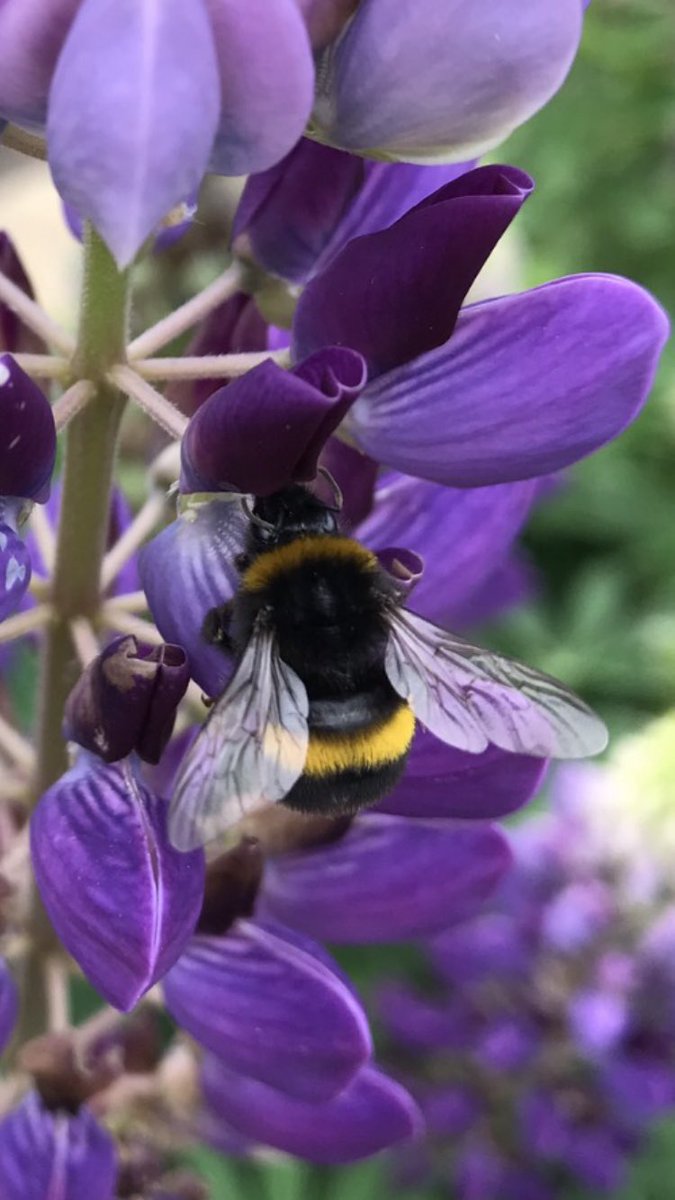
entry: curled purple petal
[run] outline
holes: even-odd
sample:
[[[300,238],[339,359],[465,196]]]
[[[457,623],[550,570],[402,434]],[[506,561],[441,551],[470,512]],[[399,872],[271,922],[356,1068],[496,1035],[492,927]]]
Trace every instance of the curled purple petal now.
[[[512,542],[522,528],[537,494],[537,483],[533,481],[473,489],[454,489],[389,472],[378,481],[371,512],[356,532],[359,539],[373,549],[392,544],[406,546],[424,559],[424,573],[415,588],[410,607],[425,617],[443,624],[451,623],[453,614],[470,608],[474,596],[491,578],[508,553]]]
[[[310,281],[300,297],[293,322],[293,351],[297,360],[328,345],[348,346],[364,355],[371,375],[387,372],[444,343],[454,328],[463,299],[486,260],[532,190],[534,181],[522,171],[510,166],[496,165],[477,168],[439,189],[386,230],[352,240],[317,277]],[[424,429],[430,433],[432,427],[425,420]]]
[[[378,803],[378,810],[411,818],[491,819],[504,816],[524,806],[539,788],[547,768],[545,760],[503,751],[493,745],[480,754],[469,754],[444,744],[427,731],[417,728],[405,773],[393,791]]]
[[[82,0],[56,67],[50,95],[47,135],[51,171],[62,198],[96,226],[122,268],[130,263],[145,240],[174,206],[199,187],[206,168],[219,119],[219,83],[212,31],[203,0],[162,0],[161,4],[140,4],[135,0]]]
[[[555,94],[572,64],[581,33],[582,12],[579,0],[522,0],[504,5],[503,0],[485,0],[478,6],[450,0],[440,6],[433,0],[418,0],[414,6],[402,5],[393,10],[388,0],[371,0],[361,4],[343,36],[318,61],[318,94],[312,121],[323,139],[345,148],[409,161],[430,162],[478,156],[497,144]]]
[[[30,1092],[18,1107],[0,1122],[0,1194],[3,1200],[113,1200],[117,1175],[116,1151],[112,1139],[85,1107],[73,1115],[62,1111],[51,1112],[46,1109],[35,1092]]]
[[[172,733],[177,707],[186,691],[190,679],[187,657],[182,647],[163,643],[159,646],[142,644],[134,636],[126,635],[114,639],[85,669],[67,700],[64,718],[64,735],[109,763],[128,756],[134,750],[146,761],[157,764]]]
[[[669,326],[664,312],[645,290],[618,276],[588,275],[565,278],[526,293],[470,306],[462,312],[449,342],[371,382],[348,416],[351,430],[365,452],[405,473],[457,487],[476,487],[545,475],[582,458],[618,434],[636,416],[648,394]]]
[[[188,509],[143,548],[139,557],[139,571],[153,619],[166,641],[183,647],[188,655],[191,675],[208,696],[218,696],[224,689],[233,671],[233,661],[222,649],[207,642],[202,633],[204,619],[211,610],[228,602],[238,586],[239,576],[235,563],[236,557],[243,550],[247,519],[239,501],[225,498]],[[171,590],[166,587],[166,579],[172,580]]]
[[[41,338],[21,322],[21,318],[2,300],[0,306],[0,350],[15,353],[23,352],[34,353],[44,353],[46,348]],[[0,273],[22,290],[28,297],[33,298],[34,292],[31,283],[11,240],[6,233],[0,231]],[[0,10],[0,28],[3,14]]]
[[[410,821],[380,814],[360,818],[340,841],[273,859],[268,865],[260,894],[258,913],[269,915],[322,941],[356,944],[400,940],[433,932],[474,914],[501,879],[511,860],[503,835],[491,827],[455,825],[428,821]]]
[[[163,982],[167,1008],[175,1020],[228,1068],[261,1081],[297,1099],[322,1102],[343,1089],[369,1057],[372,1049],[366,1017],[353,995],[337,973],[285,937],[284,927],[239,919],[224,937],[195,936]]]
[[[212,26],[220,79],[221,113],[211,159],[211,169],[224,175],[241,175],[266,169],[288,152],[303,132],[312,104],[314,70],[308,34],[295,0],[225,0],[205,0]]]
[[[1,354],[0,359],[0,496],[16,496],[42,503],[47,500],[56,451],[56,429],[50,405],[43,393],[9,354]]]
[[[376,556],[381,566],[395,583],[401,596],[409,596],[422,578],[424,571],[424,560],[419,554],[402,547],[386,547],[376,552]]]
[[[31,847],[35,876],[43,901],[57,933],[93,985],[114,1006],[126,1012],[170,968],[182,952],[195,927],[201,906],[204,884],[204,859],[201,850],[182,855],[169,844],[166,828],[166,806],[134,777],[130,764],[105,765],[83,754],[76,765],[43,795],[31,819]]]
[[[18,1012],[18,992],[12,975],[4,959],[0,958],[0,1053],[3,1051],[12,1033]]]
[[[319,453],[365,384],[365,366],[360,356],[350,350],[331,348],[312,356],[289,373],[267,361],[214,394],[200,407],[187,428],[181,446],[181,489],[188,492],[239,491],[265,497],[292,482],[314,479]]]
[[[398,1084],[372,1067],[364,1067],[355,1078],[339,1095],[324,1103],[306,1102],[291,1098],[257,1081],[227,1072],[214,1057],[208,1057],[204,1065],[202,1083],[207,1104],[214,1114],[250,1141],[268,1145],[311,1162],[338,1165],[356,1161],[419,1135],[422,1130],[422,1115],[409,1094]]]
[[[323,269],[351,238],[386,228],[420,201],[468,169],[472,164],[459,164],[437,168],[420,168],[404,164],[375,163],[302,137],[287,157],[267,171],[248,178],[233,223],[233,237],[237,250],[245,256],[252,256],[267,271],[292,281],[300,281]]]
[[[0,499],[0,621],[18,611],[27,592],[31,577],[31,562],[29,550],[16,530],[16,513],[23,503],[19,500]]]
[[[0,10],[0,110],[6,118],[24,126],[41,128],[46,119],[48,93],[54,69],[64,41],[81,0],[3,0]]]

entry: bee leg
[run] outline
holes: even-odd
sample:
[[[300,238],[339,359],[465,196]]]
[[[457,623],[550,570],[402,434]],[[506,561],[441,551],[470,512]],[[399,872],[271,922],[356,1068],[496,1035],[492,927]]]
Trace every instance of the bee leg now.
[[[230,631],[233,609],[232,601],[212,609],[207,613],[202,626],[202,635],[207,642],[220,647],[227,651],[233,651],[233,643]]]

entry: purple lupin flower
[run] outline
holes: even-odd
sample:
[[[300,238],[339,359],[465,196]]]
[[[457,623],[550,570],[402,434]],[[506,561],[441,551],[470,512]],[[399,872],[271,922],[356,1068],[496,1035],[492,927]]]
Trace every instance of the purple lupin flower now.
[[[518,295],[508,296],[460,308],[465,294],[493,248],[531,190],[531,179],[512,167],[492,166],[472,170],[433,194],[388,229],[353,240],[304,288],[293,322],[293,350],[298,359],[327,346],[347,346],[361,353],[368,364],[368,383],[345,421],[345,433],[369,456],[407,474],[454,486],[473,487],[545,475],[580,459],[618,434],[638,413],[648,393],[668,329],[666,314],[644,290],[620,277],[593,275],[569,277]]]
[[[36,1092],[30,1092],[18,1107],[0,1122],[0,1195],[3,1200],[82,1200],[113,1200],[117,1173],[116,1156],[113,1140],[85,1107],[74,1113],[61,1108],[50,1112]]]
[[[181,855],[169,844],[166,829],[166,804],[140,781],[130,760],[108,765],[82,751],[75,766],[43,795],[31,819],[31,852],[36,879],[44,904],[61,940],[93,984],[112,1005],[127,1012],[179,957],[194,929],[202,902],[205,860],[201,851]]]
[[[122,266],[127,264],[167,213],[198,187],[208,166],[227,175],[264,169],[288,151],[303,131],[311,106],[314,72],[306,27],[294,0],[252,0],[244,6],[228,0],[196,0],[187,6],[180,0],[168,0],[160,5],[132,0],[41,0],[27,8],[21,0],[7,0],[0,12],[0,112],[21,126],[46,130],[50,165],[62,198],[95,224]]]
[[[447,1181],[449,1151],[452,1156],[452,1182],[459,1200],[477,1197],[557,1196],[561,1187],[582,1187],[596,1194],[615,1194],[654,1123],[675,1107],[675,975],[672,969],[672,865],[670,859],[671,818],[663,800],[672,778],[672,720],[669,716],[618,750],[607,768],[568,768],[558,774],[552,811],[515,828],[509,837],[515,865],[484,913],[428,941],[426,950],[438,983],[432,999],[399,984],[383,988],[379,1002],[390,1038],[418,1098],[430,1128],[429,1156]],[[642,887],[647,876],[654,882],[649,897]],[[425,1054],[433,1055],[425,1072]]]

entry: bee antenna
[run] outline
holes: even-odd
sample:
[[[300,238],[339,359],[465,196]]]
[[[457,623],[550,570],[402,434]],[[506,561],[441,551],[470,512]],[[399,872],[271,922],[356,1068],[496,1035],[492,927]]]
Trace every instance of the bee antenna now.
[[[328,469],[323,466],[318,466],[317,470],[317,474],[321,475],[328,483],[333,492],[334,502],[332,506],[326,505],[330,510],[337,513],[341,512],[343,507],[343,494],[337,482]]]
[[[243,495],[241,498],[242,507],[249,520],[253,523],[272,532],[276,532],[276,526],[265,520],[255,513],[249,496]]]

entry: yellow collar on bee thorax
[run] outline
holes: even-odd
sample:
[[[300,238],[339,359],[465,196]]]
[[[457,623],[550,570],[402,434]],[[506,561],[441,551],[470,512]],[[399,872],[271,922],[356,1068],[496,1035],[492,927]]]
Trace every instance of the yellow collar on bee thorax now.
[[[358,566],[364,571],[376,571],[378,563],[375,555],[352,538],[317,535],[299,538],[260,554],[242,574],[240,587],[245,591],[250,592],[264,590],[280,575],[294,570],[313,562],[323,562],[333,563],[342,561]]]

